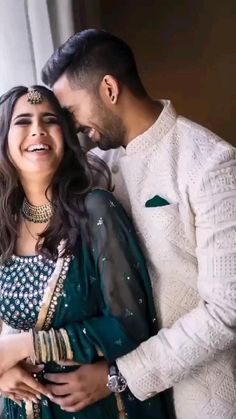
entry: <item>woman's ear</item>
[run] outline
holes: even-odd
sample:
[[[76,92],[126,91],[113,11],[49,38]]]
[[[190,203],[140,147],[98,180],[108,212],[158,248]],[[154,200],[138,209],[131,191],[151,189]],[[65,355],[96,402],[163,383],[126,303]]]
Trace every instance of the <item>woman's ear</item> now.
[[[114,77],[110,75],[105,75],[102,80],[101,84],[100,85],[100,93],[103,99],[107,104],[111,105],[115,105],[117,102],[120,92],[120,88],[118,80]]]

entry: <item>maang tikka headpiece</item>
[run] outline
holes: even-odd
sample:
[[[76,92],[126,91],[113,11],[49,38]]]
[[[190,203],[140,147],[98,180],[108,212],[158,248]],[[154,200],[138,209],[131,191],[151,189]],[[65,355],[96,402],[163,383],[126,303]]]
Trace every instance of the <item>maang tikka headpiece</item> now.
[[[41,104],[43,102],[43,98],[42,94],[38,90],[31,88],[28,89],[27,97],[27,101],[31,104]]]

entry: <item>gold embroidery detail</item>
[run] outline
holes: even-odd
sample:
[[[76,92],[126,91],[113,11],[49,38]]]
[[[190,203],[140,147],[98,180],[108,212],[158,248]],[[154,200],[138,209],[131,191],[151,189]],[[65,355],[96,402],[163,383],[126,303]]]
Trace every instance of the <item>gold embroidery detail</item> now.
[[[67,272],[69,268],[69,263],[71,259],[68,255],[63,261],[63,264],[58,280],[54,289],[54,291],[51,295],[51,300],[49,304],[48,311],[43,327],[44,330],[48,330],[51,324],[56,308],[58,302],[58,298],[60,297],[66,277]]]
[[[125,411],[125,407],[120,394],[116,393],[115,394],[117,405],[118,410],[119,414],[119,419],[127,419],[127,417]]]
[[[29,401],[25,402],[25,407],[26,415],[27,419],[35,419],[34,416],[34,414],[33,403]]]
[[[40,408],[39,404],[37,404],[33,403],[33,409],[34,419],[40,419],[41,417],[40,412]]]
[[[44,293],[42,304],[39,314],[37,322],[35,328],[36,331],[49,328],[54,314],[55,312],[59,296],[61,295],[61,291],[63,288],[64,281],[66,277],[67,272],[69,268],[69,263],[71,259],[69,256],[62,258],[59,256],[53,273],[52,273],[51,277],[48,282],[48,285]]]
[[[42,304],[37,321],[35,328],[36,331],[49,328],[54,314],[55,313],[58,299],[60,297],[66,275],[69,268],[69,263],[72,257],[60,257],[60,251],[63,247],[63,241],[59,247],[59,255],[54,271],[51,276],[48,282],[48,285],[45,291]],[[27,419],[40,419],[40,406],[31,402],[26,402],[26,415]]]

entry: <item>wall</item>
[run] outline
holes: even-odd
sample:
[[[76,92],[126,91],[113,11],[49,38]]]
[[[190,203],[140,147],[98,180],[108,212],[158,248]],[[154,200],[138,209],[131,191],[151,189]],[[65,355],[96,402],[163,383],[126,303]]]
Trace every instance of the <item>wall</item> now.
[[[140,73],[149,92],[153,98],[171,98],[174,102],[178,112],[206,126],[236,145],[234,121],[236,117],[236,50],[235,46],[236,34],[236,2],[228,0],[223,1],[201,0],[141,0],[137,1],[127,0],[101,0],[101,17],[102,27],[125,39],[133,49],[135,53]]]

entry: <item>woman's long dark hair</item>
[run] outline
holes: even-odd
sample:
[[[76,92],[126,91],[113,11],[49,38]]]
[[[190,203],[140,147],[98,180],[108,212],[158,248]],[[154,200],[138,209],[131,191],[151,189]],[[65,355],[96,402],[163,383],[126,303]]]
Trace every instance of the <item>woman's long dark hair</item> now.
[[[109,190],[111,186],[111,179],[109,170],[105,163],[94,155],[89,162],[79,143],[74,124],[71,115],[62,109],[55,95],[49,90],[42,86],[31,86],[41,93],[52,106],[57,116],[62,129],[64,140],[64,156],[50,186],[52,190],[52,202],[54,210],[54,214],[46,230],[41,235],[37,244],[37,250],[50,257],[54,258],[58,256],[58,246],[61,240],[65,240],[64,254],[72,253],[78,240],[80,223],[82,218],[86,219],[86,212],[84,206],[84,197],[95,185],[96,172],[106,179],[106,186]],[[24,194],[17,171],[8,156],[8,134],[15,105],[18,99],[29,91],[27,87],[19,86],[8,91],[0,100],[0,251],[1,263],[13,255],[18,232],[19,220]]]

